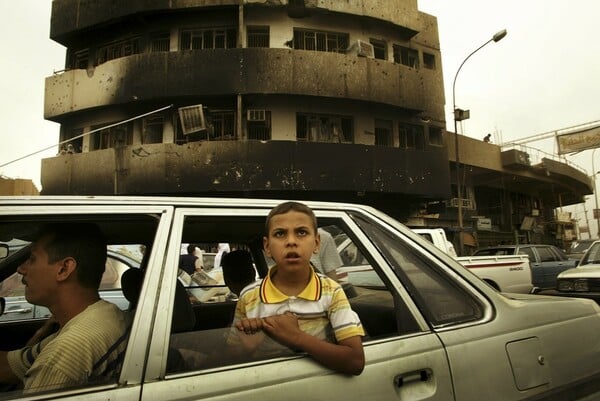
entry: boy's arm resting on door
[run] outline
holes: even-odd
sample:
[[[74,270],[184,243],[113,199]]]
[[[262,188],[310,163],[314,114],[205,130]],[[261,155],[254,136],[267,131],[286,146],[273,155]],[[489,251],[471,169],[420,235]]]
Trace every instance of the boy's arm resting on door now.
[[[306,352],[323,365],[331,369],[345,374],[358,375],[362,372],[365,362],[361,336],[356,335],[342,340],[337,343],[332,343],[322,340],[300,330],[296,316],[292,313],[286,312],[286,314],[264,318],[262,328],[266,333],[277,341],[293,349]]]

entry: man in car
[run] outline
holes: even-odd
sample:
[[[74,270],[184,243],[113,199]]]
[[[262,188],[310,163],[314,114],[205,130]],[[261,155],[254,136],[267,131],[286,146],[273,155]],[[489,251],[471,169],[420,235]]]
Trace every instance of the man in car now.
[[[25,296],[28,302],[49,308],[53,316],[34,336],[23,349],[9,351],[0,351],[0,382],[20,385],[26,393],[59,389],[113,377],[120,365],[121,355],[125,350],[129,322],[128,316],[115,305],[100,299],[98,290],[106,264],[106,242],[97,225],[84,223],[47,224],[40,231],[30,250],[30,257],[16,270],[23,276],[22,280],[25,285]],[[52,334],[51,325],[55,321],[59,330]]]

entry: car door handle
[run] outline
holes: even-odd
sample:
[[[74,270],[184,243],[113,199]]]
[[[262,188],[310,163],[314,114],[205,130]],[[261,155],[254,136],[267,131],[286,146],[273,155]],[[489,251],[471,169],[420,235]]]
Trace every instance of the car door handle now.
[[[4,314],[19,313],[28,313],[32,311],[32,308],[23,308],[19,309],[6,310],[4,313]]]
[[[394,383],[397,388],[401,387],[412,382],[426,382],[432,377],[432,373],[430,369],[423,369],[398,375],[394,377]]]

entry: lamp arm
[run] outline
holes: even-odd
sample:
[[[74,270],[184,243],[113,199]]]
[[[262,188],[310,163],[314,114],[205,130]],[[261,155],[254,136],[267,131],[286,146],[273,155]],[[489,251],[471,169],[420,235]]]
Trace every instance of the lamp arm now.
[[[495,40],[492,38],[483,44],[472,52],[463,60],[458,69],[455,75],[453,82],[453,114],[456,108],[455,95],[455,87],[458,75],[460,71],[468,59],[485,46],[491,42]]]

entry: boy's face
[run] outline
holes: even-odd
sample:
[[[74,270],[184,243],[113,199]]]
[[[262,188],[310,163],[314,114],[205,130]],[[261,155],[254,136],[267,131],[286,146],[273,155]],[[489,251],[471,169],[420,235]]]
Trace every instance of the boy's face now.
[[[263,238],[263,243],[266,254],[274,260],[279,268],[287,271],[302,270],[310,267],[310,259],[313,254],[318,252],[320,241],[318,234],[315,230],[312,218],[304,213],[292,210],[286,213],[273,216],[270,221],[268,236]]]

